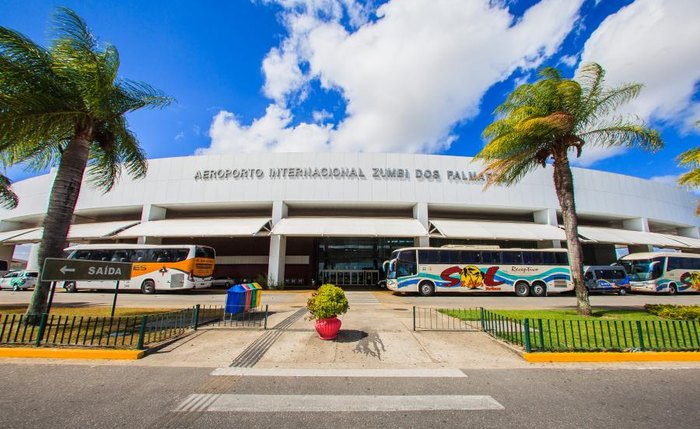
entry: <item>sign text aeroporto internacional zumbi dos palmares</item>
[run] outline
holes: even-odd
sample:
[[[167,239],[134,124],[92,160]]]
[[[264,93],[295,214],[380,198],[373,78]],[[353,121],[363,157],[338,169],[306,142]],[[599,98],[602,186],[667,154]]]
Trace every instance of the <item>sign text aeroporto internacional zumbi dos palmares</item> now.
[[[257,168],[208,169],[196,171],[194,177],[195,181],[257,180],[268,179],[293,179],[320,180],[327,179],[350,180],[398,180],[409,181],[414,179],[421,181],[440,181],[474,183],[483,183],[488,176],[482,175],[475,171],[453,170],[421,169],[395,168],[379,168],[331,167],[293,167],[289,168],[270,168],[266,170]]]

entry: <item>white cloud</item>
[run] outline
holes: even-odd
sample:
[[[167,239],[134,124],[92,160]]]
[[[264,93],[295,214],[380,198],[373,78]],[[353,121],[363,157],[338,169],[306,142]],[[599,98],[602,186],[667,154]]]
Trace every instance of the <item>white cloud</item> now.
[[[322,123],[333,117],[333,115],[329,112],[325,110],[320,110],[322,111],[313,111],[312,113],[313,121],[316,123]]]
[[[232,113],[223,111],[216,115],[210,129],[211,148],[198,149],[198,153],[219,153],[228,151],[309,150],[412,152],[433,152],[448,148],[455,139],[450,133],[454,124],[478,115],[481,98],[492,85],[507,78],[519,68],[527,72],[540,66],[545,59],[553,55],[576,22],[582,0],[543,0],[533,6],[520,18],[513,17],[501,2],[449,0],[392,0],[380,6],[375,12],[377,19],[372,22],[367,20],[370,11],[353,0],[275,0],[285,9],[283,20],[289,34],[278,46],[270,50],[262,65],[265,76],[264,94],[274,100],[263,117],[248,125],[241,124]],[[289,105],[304,98],[309,82],[317,79],[323,88],[340,93],[345,102],[346,117],[337,123],[324,125],[303,123],[293,126]],[[350,16],[351,28],[341,24],[345,15]]]
[[[255,120],[250,126],[242,125],[238,119],[230,112],[222,111],[215,116],[209,132],[213,144],[208,148],[197,149],[196,154],[244,153],[274,151],[279,152],[302,152],[327,151],[330,132],[329,127],[303,123],[296,126],[291,126],[292,116],[289,110],[273,104],[268,107],[264,116]]]
[[[581,58],[581,64],[592,61],[601,64],[606,71],[606,83],[611,86],[632,82],[645,84],[640,96],[616,112],[652,122],[657,121],[671,124],[678,127],[684,132],[694,132],[693,125],[700,117],[700,103],[692,101],[696,85],[700,79],[700,57],[697,53],[700,40],[700,27],[697,23],[697,18],[700,14],[700,3],[696,0],[638,0],[607,17],[586,42]],[[595,148],[587,147],[584,151],[584,162],[578,165],[588,166],[596,161],[625,153],[624,148]]]
[[[699,119],[698,103],[691,100],[700,79],[700,56],[697,51],[700,40],[700,26],[697,19],[700,14],[700,3],[696,0],[637,0],[604,20],[587,41],[582,54],[581,62],[597,62],[605,68],[607,82],[611,85],[629,82],[643,83],[645,87],[641,94],[625,110],[647,120],[661,120],[679,125],[689,121],[689,117]]]
[[[578,59],[578,55],[574,54],[575,55],[566,55],[561,57],[559,61],[560,64],[563,64],[569,67],[573,67],[577,63]]]
[[[185,135],[183,131],[181,131],[175,135],[174,139],[175,141],[179,141],[183,139],[184,139]]]
[[[618,146],[616,147],[609,147],[591,146],[585,145],[582,151],[581,157],[577,158],[575,150],[570,151],[569,158],[572,165],[583,167],[589,167],[601,160],[620,155],[626,152],[626,148]]]

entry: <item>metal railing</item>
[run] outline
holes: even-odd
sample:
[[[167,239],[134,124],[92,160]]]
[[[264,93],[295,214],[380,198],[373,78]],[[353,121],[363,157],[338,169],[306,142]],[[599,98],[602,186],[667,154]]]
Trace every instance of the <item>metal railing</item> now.
[[[251,308],[249,311],[236,313],[237,314],[226,313],[225,307],[219,306],[200,307],[199,312],[199,326],[205,325],[212,326],[237,327],[260,328],[267,329],[267,322],[269,314],[269,309],[267,305]]]
[[[136,349],[144,349],[177,337],[183,334],[188,330],[197,326],[198,321],[199,305],[195,307],[173,312],[124,317],[72,316],[43,314],[38,323],[28,323],[27,317],[22,314],[0,314],[0,345],[66,346]]]
[[[482,309],[482,324],[484,331],[495,337],[524,348],[526,352],[537,351],[700,351],[700,320],[599,320],[533,319],[529,318],[516,319]]]
[[[483,331],[494,337],[522,348],[527,352],[538,351],[550,352],[555,351],[700,351],[700,320],[591,320],[516,318],[481,308],[454,309],[413,307],[413,330],[466,331]]]
[[[478,308],[448,309],[441,309],[413,307],[413,330],[458,331],[480,331],[479,317],[480,313]]]

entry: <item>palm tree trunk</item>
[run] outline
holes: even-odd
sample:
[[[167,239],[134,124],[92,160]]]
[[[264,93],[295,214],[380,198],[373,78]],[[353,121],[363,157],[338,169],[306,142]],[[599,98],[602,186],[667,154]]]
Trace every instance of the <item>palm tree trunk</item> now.
[[[578,234],[578,225],[574,195],[574,187],[573,178],[565,146],[554,158],[554,179],[555,189],[562,211],[565,233],[567,240],[567,246],[569,254],[569,262],[573,281],[577,299],[577,310],[580,315],[590,316],[592,312],[589,299],[588,292],[585,286],[583,276],[583,254],[581,245]]]
[[[43,224],[43,235],[39,252],[39,269],[43,268],[44,261],[48,257],[58,258],[62,257],[77,200],[80,192],[83,176],[87,163],[93,128],[91,124],[79,128],[63,152],[56,177],[49,198],[49,204]],[[50,282],[39,282],[35,288],[27,313],[28,322],[36,323],[41,314],[46,311]]]

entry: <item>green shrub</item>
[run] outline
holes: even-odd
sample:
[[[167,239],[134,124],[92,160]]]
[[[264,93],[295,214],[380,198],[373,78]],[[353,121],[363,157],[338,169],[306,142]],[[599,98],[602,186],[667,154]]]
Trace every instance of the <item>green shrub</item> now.
[[[700,306],[696,305],[686,305],[654,304],[646,304],[645,309],[650,313],[663,318],[683,320],[696,320],[700,319]]]
[[[259,284],[263,289],[282,290],[285,288],[285,284],[283,282],[277,283],[270,279],[264,274],[258,274],[253,281],[254,282]]]
[[[312,295],[307,302],[307,309],[311,314],[311,318],[316,320],[334,317],[344,313],[348,310],[349,306],[348,302],[342,289],[332,284],[324,284],[316,291]]]

